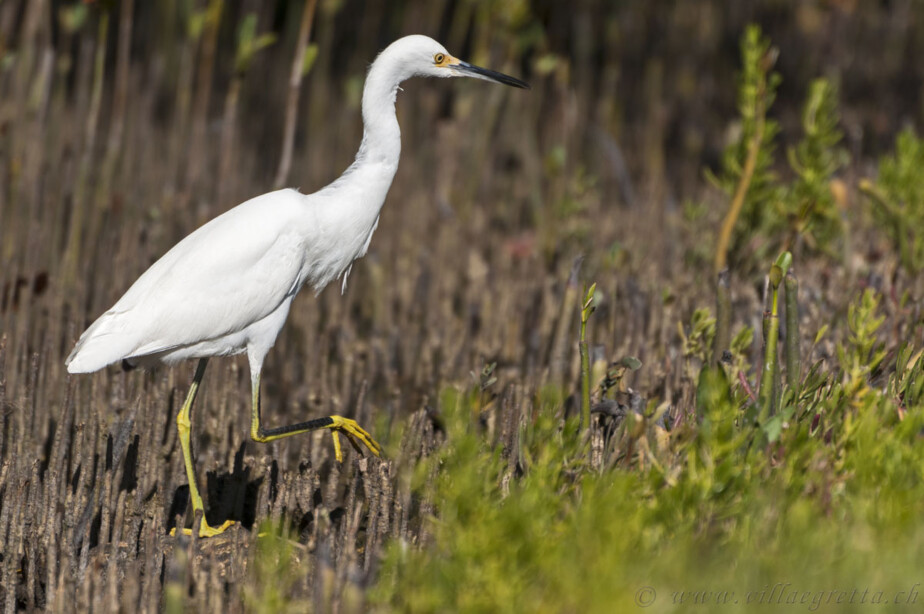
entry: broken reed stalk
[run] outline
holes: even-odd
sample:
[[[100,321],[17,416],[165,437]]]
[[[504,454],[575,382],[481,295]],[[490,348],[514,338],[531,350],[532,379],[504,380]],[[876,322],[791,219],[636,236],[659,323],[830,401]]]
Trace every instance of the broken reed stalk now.
[[[256,52],[275,43],[276,37],[273,33],[256,34],[257,18],[256,13],[250,13],[244,17],[238,30],[238,36],[234,72],[225,99],[222,123],[221,146],[219,165],[219,175],[223,180],[216,183],[216,195],[220,203],[226,203],[236,184],[235,175],[232,171],[235,157],[235,137],[241,88]]]
[[[114,77],[111,121],[107,144],[105,181],[111,182],[112,174],[122,143],[127,105],[132,31],[132,21],[134,6],[134,0],[122,0],[119,12],[118,40],[115,73]]]
[[[579,346],[581,363],[581,384],[582,428],[590,429],[590,366],[589,353],[586,338],[586,325],[595,308],[593,304],[596,285],[594,282],[585,293],[581,311],[581,321]]]
[[[773,382],[777,365],[777,352],[778,318],[775,313],[776,307],[776,290],[773,289],[772,310],[765,310],[763,315],[762,326],[764,345],[764,364],[759,385],[758,398],[760,411],[758,422],[762,423],[769,417],[773,415]]]
[[[232,182],[235,175],[232,171],[234,158],[236,119],[241,86],[243,79],[242,75],[236,73],[232,79],[225,99],[222,123],[221,148],[219,166],[219,175],[222,179],[216,185],[218,202],[223,205],[227,205],[232,186]]]
[[[779,288],[791,264],[792,259],[790,252],[783,252],[772,266],[769,275],[769,279],[771,290],[771,302],[770,309],[764,313],[764,365],[758,395],[760,411],[758,423],[763,424],[769,417],[775,414],[779,403],[779,385],[778,348],[779,324]]]
[[[771,408],[774,415],[777,412],[781,405],[782,393],[782,373],[778,356],[774,366],[772,385],[771,391],[772,395],[772,403]],[[777,356],[779,353],[779,317],[778,314],[775,320],[776,324],[777,346]]]
[[[787,381],[788,385],[793,391],[796,399],[799,397],[801,381],[801,359],[798,298],[798,281],[791,269],[786,273],[784,282],[785,288],[785,311],[786,323],[785,346]]]
[[[551,378],[557,385],[563,385],[565,369],[570,344],[568,340],[573,324],[572,314],[580,299],[579,294],[578,277],[583,260],[583,256],[578,256],[573,262],[563,295],[557,323],[549,347],[548,362]]]
[[[195,14],[182,14],[182,34],[178,40],[177,59],[178,66],[173,88],[173,101],[174,109],[169,140],[169,159],[172,165],[167,193],[173,195],[181,194],[187,177],[190,154],[190,135],[192,99],[195,75],[195,52],[202,34]],[[163,206],[164,219],[171,219],[176,208],[182,209],[187,199],[182,198],[165,198]]]
[[[105,9],[100,12],[93,64],[93,74],[89,106],[86,123],[85,140],[75,187],[73,212],[68,235],[68,242],[65,254],[64,275],[64,284],[69,287],[75,282],[78,265],[81,255],[81,231],[84,225],[84,216],[88,207],[88,186],[93,164],[105,75],[106,53],[106,41],[108,36],[109,12]]]
[[[200,39],[200,54],[197,75],[197,85],[192,112],[192,143],[187,168],[187,185],[198,189],[200,178],[205,167],[206,151],[206,130],[218,39],[219,28],[224,4],[223,0],[211,0],[206,11],[202,35]]]
[[[116,62],[112,90],[112,103],[106,148],[93,198],[94,204],[90,209],[93,213],[89,219],[88,236],[94,237],[98,235],[103,219],[105,210],[109,204],[117,163],[119,163],[127,108],[132,26],[133,0],[123,0],[119,9]],[[99,44],[103,46],[102,51],[105,55],[106,39],[100,39]]]
[[[280,161],[274,181],[275,190],[284,187],[291,165],[300,88],[304,73],[305,57],[313,19],[317,5],[317,0],[307,0],[303,12],[296,47],[296,52],[291,69],[285,115],[285,123]]]

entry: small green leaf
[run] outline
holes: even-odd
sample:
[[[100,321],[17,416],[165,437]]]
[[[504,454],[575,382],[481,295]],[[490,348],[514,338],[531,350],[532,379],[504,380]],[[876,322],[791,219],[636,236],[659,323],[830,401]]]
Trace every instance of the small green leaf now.
[[[264,33],[257,37],[253,44],[253,52],[259,51],[275,43],[277,39],[276,35],[272,33]]]
[[[239,46],[250,47],[255,35],[257,22],[256,14],[252,13],[248,13],[242,20],[238,30],[238,42]]]
[[[640,360],[633,356],[626,356],[621,359],[618,363],[630,370],[634,371],[640,368],[643,364]]]
[[[699,414],[703,415],[711,409],[729,403],[731,399],[731,390],[724,370],[719,368],[705,367],[700,371],[696,391],[696,403]]]
[[[545,76],[555,71],[561,62],[560,58],[554,54],[545,54],[536,60],[534,67],[537,73],[542,76]]]
[[[772,265],[770,270],[769,277],[770,283],[774,290],[778,289],[781,283],[784,273],[782,269],[778,264]]]
[[[190,16],[187,25],[187,35],[192,40],[198,40],[202,33],[205,23],[206,15],[206,11],[197,11]]]
[[[828,330],[829,326],[828,324],[823,324],[816,334],[814,344],[818,344],[825,335]]]
[[[594,299],[596,287],[596,283],[593,283],[586,292],[583,307],[584,310],[587,310],[591,305]]]
[[[744,354],[751,345],[753,341],[754,334],[752,328],[746,326],[740,330],[732,340],[730,349],[733,354]]]
[[[772,443],[779,439],[782,431],[783,421],[783,416],[778,414],[769,419],[763,428],[769,442]]]
[[[85,23],[88,15],[88,10],[86,4],[81,3],[69,8],[65,7],[60,8],[58,13],[59,21],[63,29],[71,33],[75,33],[81,29]]]
[[[318,52],[319,50],[317,44],[312,43],[307,46],[303,60],[302,67],[302,76],[307,75],[312,68],[318,56]]]
[[[783,278],[785,276],[791,267],[792,263],[792,256],[790,252],[784,251],[778,258],[775,264],[781,269]]]

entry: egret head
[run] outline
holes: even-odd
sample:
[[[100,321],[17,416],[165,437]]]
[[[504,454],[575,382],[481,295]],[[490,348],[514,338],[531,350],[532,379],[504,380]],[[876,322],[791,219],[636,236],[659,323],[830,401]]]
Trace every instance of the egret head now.
[[[453,56],[438,42],[426,36],[420,35],[411,35],[398,40],[387,48],[382,55],[393,53],[400,57],[409,76],[450,77],[470,77],[494,82],[520,88],[529,89],[529,85],[523,81],[501,73],[467,63]]]

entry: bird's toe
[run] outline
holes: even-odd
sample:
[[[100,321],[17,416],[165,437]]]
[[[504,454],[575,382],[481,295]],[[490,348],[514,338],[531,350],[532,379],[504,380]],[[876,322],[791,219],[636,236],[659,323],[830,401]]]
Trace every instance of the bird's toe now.
[[[329,428],[333,429],[335,433],[339,431],[344,433],[352,445],[359,451],[361,443],[372,452],[377,457],[381,456],[381,447],[372,437],[369,433],[365,430],[354,420],[337,416],[330,416],[333,421]],[[335,451],[339,453],[339,440],[335,437]],[[338,461],[340,457],[338,453]]]
[[[221,525],[217,527],[210,526],[203,517],[198,533],[200,538],[206,538],[215,536],[223,533],[229,528],[237,524],[236,521],[231,520],[227,520]],[[193,530],[190,528],[183,528],[179,531],[184,535],[189,536],[193,536]],[[170,536],[176,536],[177,532],[177,527],[170,530]]]

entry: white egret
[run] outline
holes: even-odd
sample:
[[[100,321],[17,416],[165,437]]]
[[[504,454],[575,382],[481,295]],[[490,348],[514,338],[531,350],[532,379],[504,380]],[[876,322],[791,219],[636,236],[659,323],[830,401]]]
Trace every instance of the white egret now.
[[[190,390],[176,418],[194,512],[201,512],[200,537],[216,536],[234,523],[230,520],[215,528],[207,524],[194,472],[190,448],[190,413],[209,358],[247,352],[252,382],[251,438],[259,443],[319,429],[331,429],[336,458],[342,461],[338,432],[343,432],[358,451],[360,443],[379,456],[380,446],[356,421],[335,415],[277,428],[265,428],[261,422],[260,377],[264,357],[274,344],[296,294],[306,283],[318,294],[329,282],[342,277],[344,286],[353,261],[366,253],[387,193],[397,170],[401,145],[394,103],[400,83],[414,76],[478,78],[522,88],[529,85],[512,77],[469,64],[451,56],[442,45],[428,37],[417,35],[401,38],[383,50],[368,71],[362,98],[363,138],[354,162],[335,182],[308,196],[289,188],[254,197],[212,220],[181,240],[142,275],[117,302],[83,333],[65,363],[70,373],[92,372],[119,361],[131,366],[170,365],[189,358],[199,359]]]

